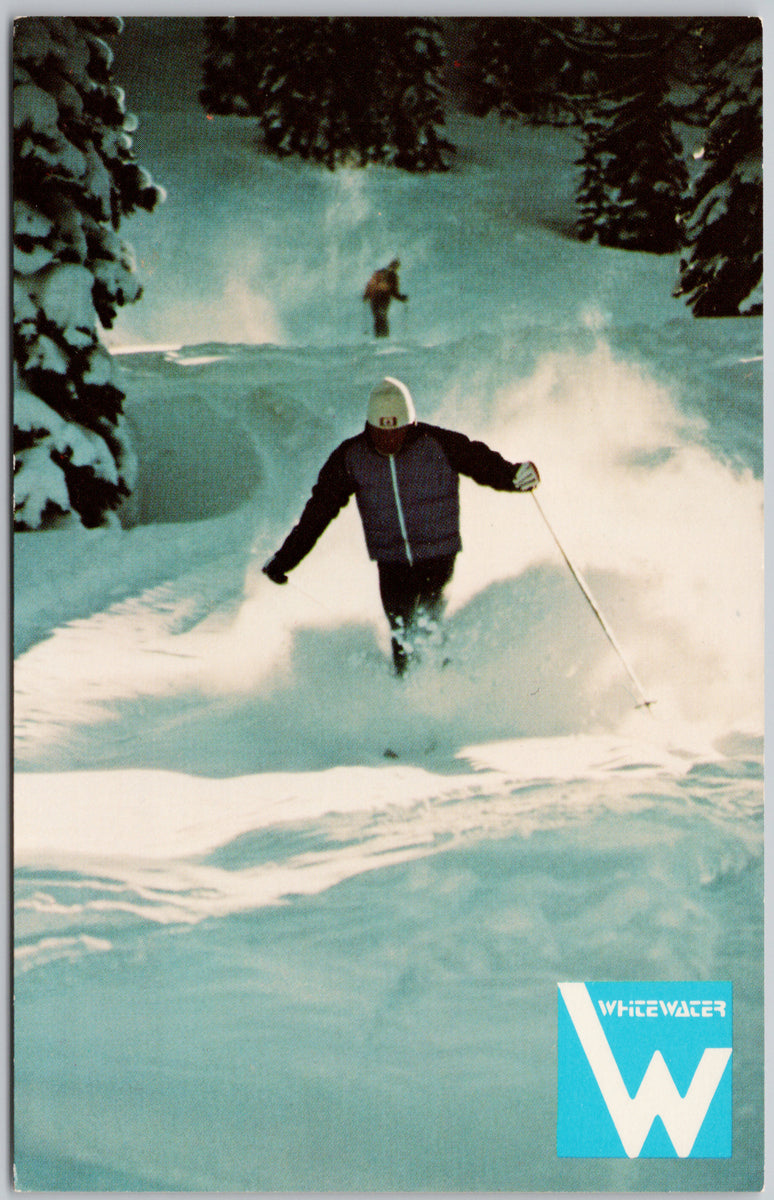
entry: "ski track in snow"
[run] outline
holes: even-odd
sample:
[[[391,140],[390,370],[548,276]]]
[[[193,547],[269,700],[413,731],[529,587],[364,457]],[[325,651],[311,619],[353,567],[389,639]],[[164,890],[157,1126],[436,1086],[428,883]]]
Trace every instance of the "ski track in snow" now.
[[[50,927],[80,930],[60,943],[63,953],[100,951],[111,948],[102,934],[104,923],[124,916],[153,924],[190,924],[318,893],[356,875],[487,842],[560,833],[568,847],[602,817],[632,820],[653,811],[661,824],[684,824],[692,807],[698,815],[709,799],[714,807],[709,819],[726,831],[727,854],[742,854],[736,870],[758,857],[757,837],[740,833],[740,823],[754,815],[750,770],[735,782],[720,755],[704,763],[656,747],[612,737],[524,740],[463,750],[460,774],[441,777],[420,768],[400,766],[336,768],[304,775],[266,775],[225,781],[199,780],[151,771],[124,771],[118,781],[108,772],[18,775],[15,853],[19,879],[18,915],[22,968],[51,959]],[[37,917],[50,932],[38,941],[31,939]]]

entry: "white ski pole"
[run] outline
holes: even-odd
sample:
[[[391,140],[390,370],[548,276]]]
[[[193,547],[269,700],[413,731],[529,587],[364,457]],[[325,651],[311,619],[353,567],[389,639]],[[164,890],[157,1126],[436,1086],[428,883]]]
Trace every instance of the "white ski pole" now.
[[[596,618],[634,685],[640,698],[636,708],[645,708],[649,711],[655,701],[647,699],[643,688],[633,669],[629,664],[616,638],[592,594],[588,585],[580,572],[571,561],[546,515],[533,489],[531,495],[544,522],[572,575],[576,581]]]
[[[291,580],[287,580],[287,586],[328,613],[335,615],[334,610],[314,595],[301,588]]]
[[[316,596],[299,587],[295,582],[286,577],[283,586],[287,587],[294,591],[327,612],[335,615],[333,610],[326,604]],[[252,557],[257,557],[258,553],[257,548],[253,547],[250,552]],[[261,576],[264,573],[261,567]],[[264,565],[268,565],[269,559]],[[275,593],[277,585],[274,585]]]

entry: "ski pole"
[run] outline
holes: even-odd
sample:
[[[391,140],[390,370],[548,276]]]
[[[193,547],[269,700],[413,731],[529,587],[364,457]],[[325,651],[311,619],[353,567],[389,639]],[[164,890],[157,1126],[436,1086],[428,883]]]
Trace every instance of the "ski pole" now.
[[[327,612],[335,615],[331,608],[316,596],[308,592],[286,577],[284,585]],[[254,547],[250,552],[253,557],[257,557],[257,552]]]
[[[640,699],[635,707],[640,708],[644,707],[649,711],[655,701],[647,699],[643,688],[634,671],[628,662],[616,638],[593,596],[588,585],[580,572],[571,561],[546,515],[533,489],[531,495],[544,522],[563,558],[610,643],[613,647],[631,680],[634,684]]]
[[[287,580],[287,585],[293,590],[325,611],[334,615],[334,611],[326,604],[314,595],[301,588],[291,580]]]

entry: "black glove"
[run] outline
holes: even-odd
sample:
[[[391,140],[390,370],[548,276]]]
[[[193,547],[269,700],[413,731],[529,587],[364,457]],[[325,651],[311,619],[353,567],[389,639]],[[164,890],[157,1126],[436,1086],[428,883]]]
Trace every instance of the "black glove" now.
[[[288,575],[280,569],[276,564],[276,556],[266,562],[262,568],[262,572],[274,583],[280,585],[288,583]]]

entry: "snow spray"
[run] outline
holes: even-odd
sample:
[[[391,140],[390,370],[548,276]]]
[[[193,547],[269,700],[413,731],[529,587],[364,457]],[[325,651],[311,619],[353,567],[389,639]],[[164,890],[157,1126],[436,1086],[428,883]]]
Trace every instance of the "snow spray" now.
[[[557,546],[565,562],[604,632],[617,654],[628,675],[636,687],[639,698],[636,708],[645,708],[649,711],[655,701],[646,699],[644,690],[632,668],[629,664],[616,638],[593,596],[587,583],[567,554],[536,496],[532,490],[532,498],[546,526]]]

